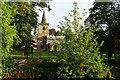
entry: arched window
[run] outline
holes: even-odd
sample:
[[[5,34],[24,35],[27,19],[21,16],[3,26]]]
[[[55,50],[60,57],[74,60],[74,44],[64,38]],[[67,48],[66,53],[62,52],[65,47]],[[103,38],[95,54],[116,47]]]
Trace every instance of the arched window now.
[[[43,27],[43,30],[45,30],[45,27]]]

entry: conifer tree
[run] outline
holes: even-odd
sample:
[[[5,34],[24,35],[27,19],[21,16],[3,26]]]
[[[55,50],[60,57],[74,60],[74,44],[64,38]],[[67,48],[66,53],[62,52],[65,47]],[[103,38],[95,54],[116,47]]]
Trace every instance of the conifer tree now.
[[[100,43],[102,44],[98,44],[98,42],[96,41],[98,37],[93,33],[99,29],[94,28],[96,27],[90,28],[90,24],[86,24],[85,26],[80,23],[80,22],[82,19],[83,18],[79,17],[79,12],[78,14],[79,7],[78,9],[77,4],[75,1],[74,6],[74,8],[69,15],[64,17],[65,19],[66,20],[59,23],[61,24],[57,26],[59,27],[61,32],[65,37],[65,39],[61,40],[59,46],[56,48],[59,50],[57,56],[57,63],[58,61],[61,65],[57,73],[59,78],[93,78],[103,78],[110,77],[110,71],[108,66],[104,64],[103,59],[99,56],[101,56],[99,53],[99,48],[102,46],[103,42]],[[85,13],[83,13],[83,16],[85,16]]]

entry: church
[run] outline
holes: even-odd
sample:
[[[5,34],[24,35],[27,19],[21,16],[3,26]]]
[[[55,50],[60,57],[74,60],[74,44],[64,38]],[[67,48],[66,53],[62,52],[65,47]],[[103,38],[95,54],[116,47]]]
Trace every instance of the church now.
[[[37,45],[37,49],[40,51],[44,51],[48,50],[52,51],[56,51],[56,48],[55,43],[56,43],[60,42],[57,40],[64,39],[64,36],[54,36],[55,32],[56,32],[55,29],[49,29],[49,23],[46,22],[45,10],[43,10],[42,20],[41,23],[38,23],[38,35],[37,33],[35,41]]]

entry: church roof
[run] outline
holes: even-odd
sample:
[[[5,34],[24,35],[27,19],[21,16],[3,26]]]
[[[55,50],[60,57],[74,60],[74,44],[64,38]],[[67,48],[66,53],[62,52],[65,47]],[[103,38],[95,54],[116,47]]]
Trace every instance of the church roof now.
[[[43,14],[41,23],[44,23],[45,25],[46,21],[45,10],[43,8]]]

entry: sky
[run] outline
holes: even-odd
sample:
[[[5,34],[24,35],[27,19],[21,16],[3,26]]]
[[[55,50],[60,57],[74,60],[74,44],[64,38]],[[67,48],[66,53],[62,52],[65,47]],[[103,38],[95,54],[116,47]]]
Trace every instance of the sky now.
[[[53,1],[49,1],[51,2],[49,3],[52,10],[48,12],[47,8],[45,8],[46,20],[48,24],[49,22],[49,29],[53,28],[57,30],[55,31],[58,31],[60,29],[56,26],[59,25],[59,21],[60,22],[65,19],[64,18],[63,16],[67,16],[70,11],[73,10],[73,3],[76,2],[78,3],[79,11],[81,14],[85,8],[88,13],[86,16],[86,19],[89,14],[89,9],[94,6],[93,5],[94,0],[51,0]],[[39,15],[38,19],[38,23],[41,23],[43,12],[44,11],[40,11],[36,9],[35,10],[38,14]]]

